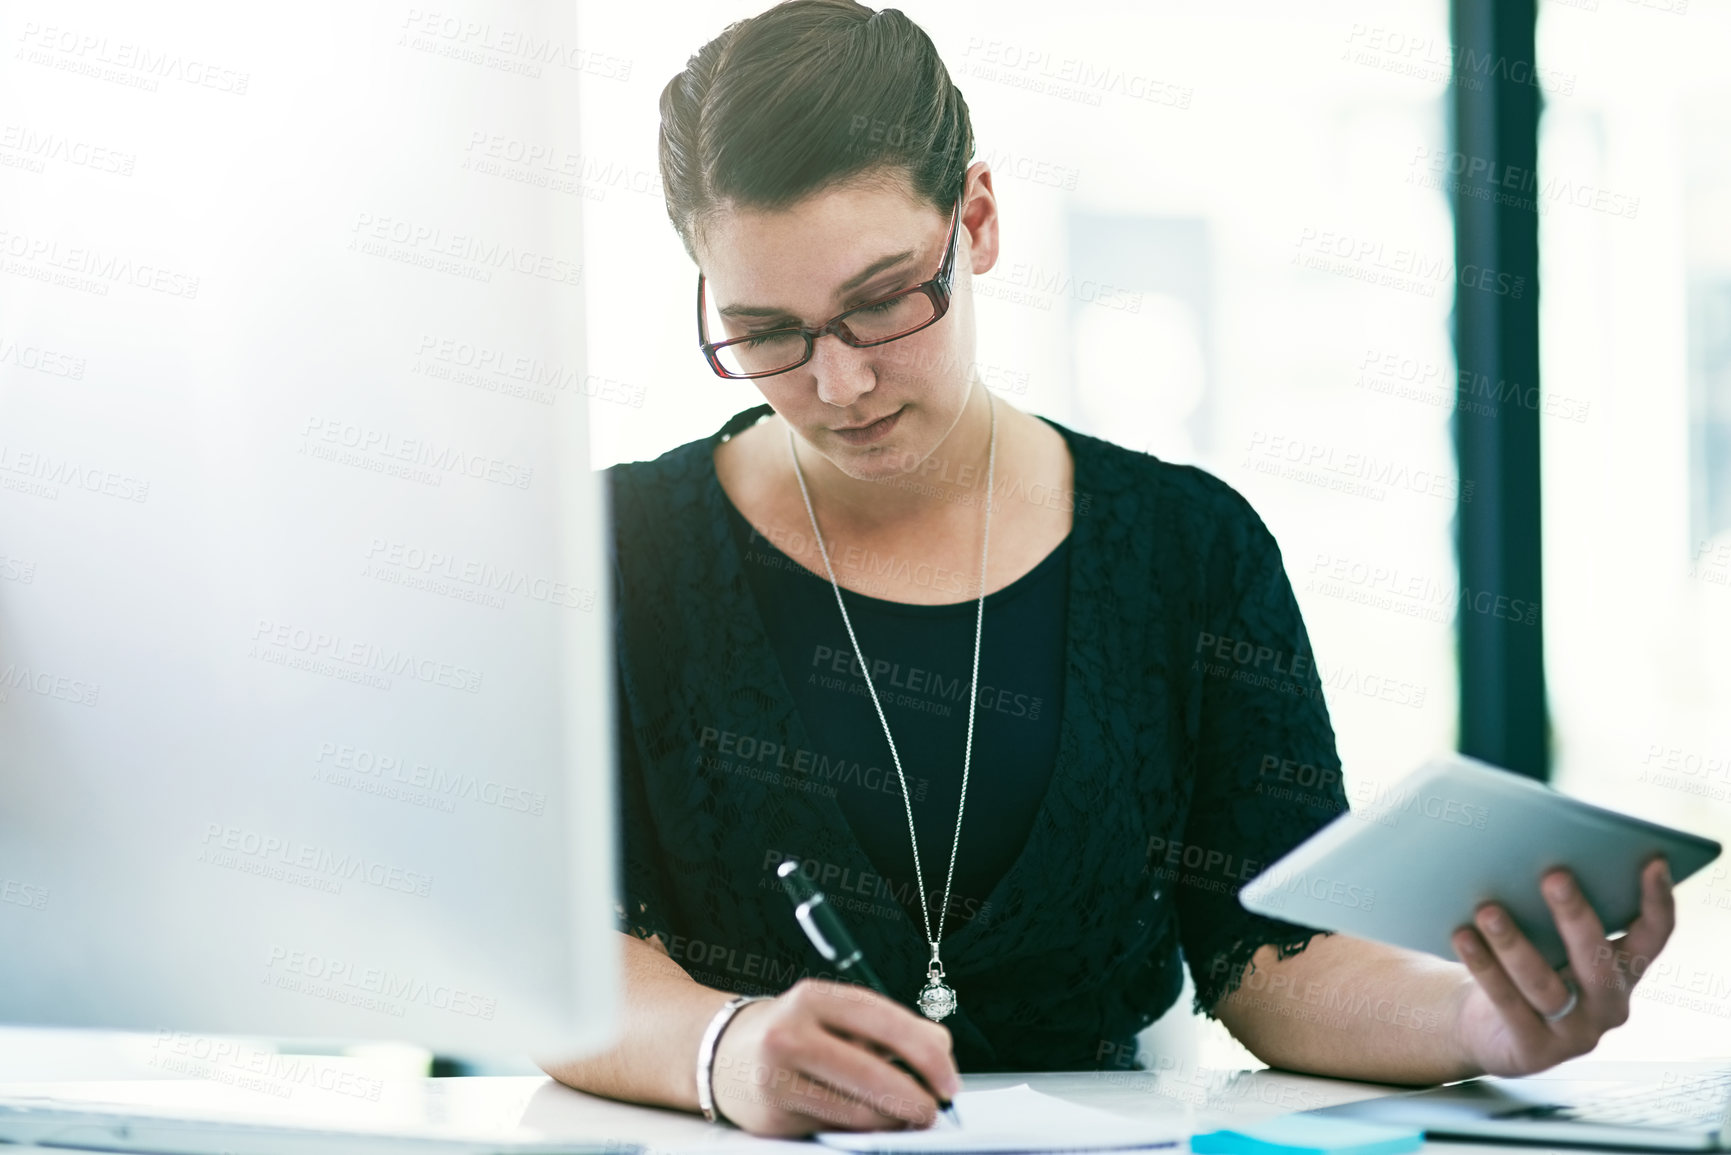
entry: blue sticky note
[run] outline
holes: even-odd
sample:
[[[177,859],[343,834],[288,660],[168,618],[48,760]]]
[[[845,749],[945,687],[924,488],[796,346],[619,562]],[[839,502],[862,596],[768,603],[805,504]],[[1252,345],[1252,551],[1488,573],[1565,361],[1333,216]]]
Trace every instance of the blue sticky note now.
[[[1298,1113],[1291,1113],[1261,1122],[1195,1136],[1189,1144],[1194,1155],[1390,1155],[1417,1150],[1423,1145],[1423,1134],[1420,1130]]]

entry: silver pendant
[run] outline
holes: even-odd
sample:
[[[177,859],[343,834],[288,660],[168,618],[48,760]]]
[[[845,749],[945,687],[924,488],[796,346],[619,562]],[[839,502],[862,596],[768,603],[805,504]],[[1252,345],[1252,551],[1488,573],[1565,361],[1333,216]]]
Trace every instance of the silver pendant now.
[[[920,1011],[934,1021],[941,1021],[957,1009],[957,998],[954,990],[942,981],[944,972],[941,962],[937,960],[935,956],[929,966],[927,983],[922,989],[917,1000]]]

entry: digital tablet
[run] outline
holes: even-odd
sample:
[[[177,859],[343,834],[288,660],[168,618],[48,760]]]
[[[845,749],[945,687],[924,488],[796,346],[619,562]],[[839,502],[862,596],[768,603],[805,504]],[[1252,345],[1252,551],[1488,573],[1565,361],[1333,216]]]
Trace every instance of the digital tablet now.
[[[1572,799],[1536,781],[1457,753],[1433,758],[1403,780],[1379,792],[1370,805],[1344,813],[1247,883],[1238,896],[1244,909],[1294,923],[1424,951],[1456,961],[1450,937],[1486,900],[1501,903],[1552,966],[1563,966],[1568,956],[1538,886],[1542,875],[1556,867],[1570,869],[1610,935],[1626,929],[1640,914],[1640,869],[1653,855],[1665,856],[1675,883],[1695,873],[1720,855],[1719,842]]]

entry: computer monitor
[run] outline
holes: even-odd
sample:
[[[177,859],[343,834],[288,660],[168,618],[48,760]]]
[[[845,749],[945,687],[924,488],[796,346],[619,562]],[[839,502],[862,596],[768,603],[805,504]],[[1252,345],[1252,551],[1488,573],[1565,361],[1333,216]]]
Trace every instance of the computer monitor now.
[[[318,4],[264,17],[185,4],[42,12],[18,28],[0,89],[8,124],[0,186],[0,1022],[293,1037],[399,1039],[461,1054],[578,1054],[605,1046],[617,1027],[612,660],[602,487],[588,463],[579,196],[548,176],[549,157],[574,156],[580,54],[570,5],[515,5],[471,20],[416,7]]]

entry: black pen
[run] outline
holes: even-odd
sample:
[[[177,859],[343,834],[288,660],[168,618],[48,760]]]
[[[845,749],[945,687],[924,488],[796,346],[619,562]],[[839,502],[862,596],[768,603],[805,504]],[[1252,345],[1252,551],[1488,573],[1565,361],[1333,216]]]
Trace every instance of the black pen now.
[[[838,973],[852,973],[885,997],[893,998],[822,894],[800,871],[798,859],[788,859],[776,869],[795,908],[795,917],[808,937],[825,959],[833,963]],[[959,1119],[952,1101],[937,1093],[920,1073],[898,1055],[889,1060],[916,1081],[932,1097],[951,1122],[959,1126]]]

